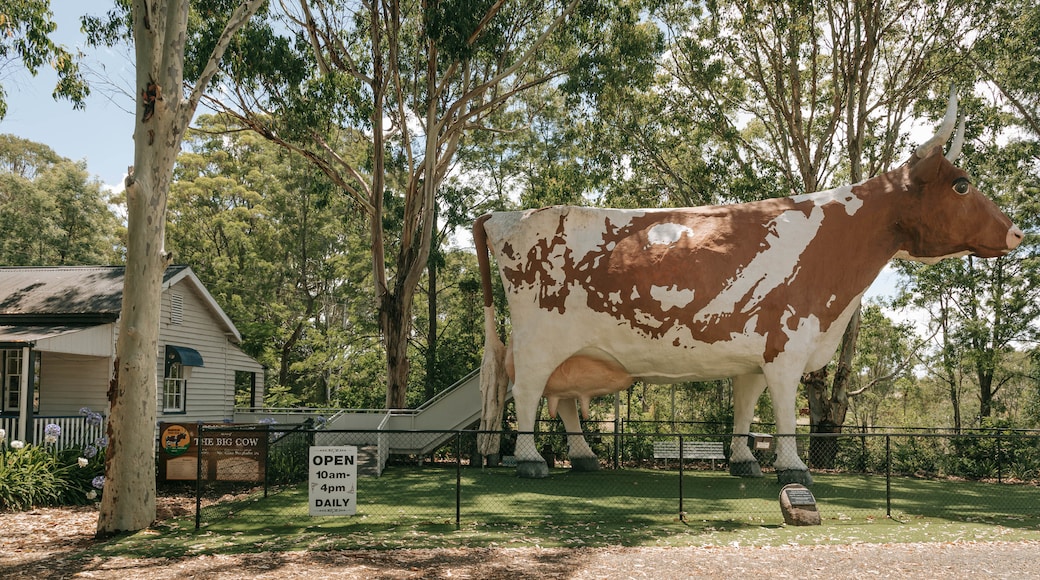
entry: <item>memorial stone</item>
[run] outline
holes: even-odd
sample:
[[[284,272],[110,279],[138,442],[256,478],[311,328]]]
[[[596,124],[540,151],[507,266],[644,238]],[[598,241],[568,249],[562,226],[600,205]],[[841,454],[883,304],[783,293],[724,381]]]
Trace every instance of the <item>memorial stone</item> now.
[[[801,526],[820,525],[821,519],[814,496],[809,489],[800,484],[792,483],[783,487],[780,493],[780,504],[785,523],[789,525]]]

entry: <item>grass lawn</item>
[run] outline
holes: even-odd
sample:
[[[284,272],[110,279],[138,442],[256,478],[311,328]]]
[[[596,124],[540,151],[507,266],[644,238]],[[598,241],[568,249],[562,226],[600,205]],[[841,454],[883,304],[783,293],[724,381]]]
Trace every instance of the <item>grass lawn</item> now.
[[[893,478],[891,517],[886,516],[885,477],[815,474],[812,488],[823,522],[819,527],[784,526],[778,499],[780,487],[772,475],[759,479],[739,479],[720,471],[686,471],[683,481],[683,518],[679,513],[677,471],[633,469],[579,473],[556,468],[543,480],[516,479],[513,468],[462,469],[460,500],[461,518],[456,527],[456,472],[454,467],[392,467],[380,478],[361,478],[358,483],[356,516],[309,517],[306,485],[281,489],[269,495],[203,509],[201,530],[194,530],[194,518],[166,521],[154,528],[104,543],[93,551],[105,555],[156,556],[294,550],[423,548],[473,546],[513,547],[782,545],[1040,539],[1040,489],[1035,486]]]

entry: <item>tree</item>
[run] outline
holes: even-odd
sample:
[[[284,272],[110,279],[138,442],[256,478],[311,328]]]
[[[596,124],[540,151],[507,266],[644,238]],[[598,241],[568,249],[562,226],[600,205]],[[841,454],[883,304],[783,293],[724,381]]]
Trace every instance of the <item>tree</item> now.
[[[185,52],[188,38],[189,4],[187,0],[134,0],[129,6],[136,57],[136,95],[139,105],[135,116],[134,143],[134,164],[125,181],[128,232],[127,257],[114,374],[109,392],[111,411],[108,429],[110,444],[106,458],[106,477],[99,513],[98,536],[143,529],[155,519],[154,433],[156,421],[156,365],[162,281],[170,256],[164,247],[167,198],[175,162],[184,133],[232,37],[263,4],[262,0],[243,1],[227,18],[197,79],[185,79]],[[194,87],[185,94],[185,80],[194,80]]]
[[[964,32],[972,6],[953,1],[925,7],[913,2],[763,2],[741,0],[721,3],[711,15],[698,19],[692,33],[678,38],[674,69],[694,106],[702,111],[721,149],[730,151],[726,158],[741,167],[743,175],[773,175],[779,183],[765,192],[809,192],[848,182],[857,182],[887,170],[900,154],[915,101],[927,95],[929,87],[952,71],[951,61],[939,58],[950,51],[946,40],[934,34],[941,22],[956,33]],[[851,366],[860,321],[855,315],[841,344],[832,382],[826,368],[805,376],[813,432],[836,432],[844,422]],[[817,465],[828,465],[836,452],[833,438],[814,438],[811,445],[829,447],[810,451]]]
[[[55,99],[62,98],[70,100],[77,109],[84,107],[84,100],[89,94],[89,88],[80,72],[76,57],[63,46],[55,44],[49,36],[57,29],[52,17],[49,0],[7,0],[0,9],[0,78],[7,76],[6,68],[12,63],[20,61],[34,77],[43,65],[49,64],[57,71],[58,81],[52,94]],[[0,120],[6,116],[7,106],[3,86],[0,84]]]
[[[369,224],[374,292],[387,359],[387,408],[404,406],[409,374],[408,339],[411,333],[415,290],[428,265],[440,188],[462,143],[475,129],[491,129],[492,116],[529,89],[563,78],[571,70],[581,70],[587,79],[611,68],[598,44],[579,47],[579,41],[597,39],[606,8],[576,0],[516,3],[453,0],[416,4],[386,0],[367,3],[362,11],[325,2],[305,1],[279,15],[277,21],[252,28],[225,71],[235,99],[224,110],[241,116],[242,123],[283,146],[301,153],[328,175],[365,214]],[[338,145],[348,139],[364,144],[367,150],[361,157],[343,151]],[[263,51],[264,61],[251,57]]]
[[[97,181],[91,181],[84,165],[59,157],[47,146],[8,135],[0,135],[0,230],[5,234],[0,239],[0,264],[32,266],[120,263],[120,229],[117,218],[108,206],[109,198]]]
[[[178,260],[190,264],[243,330],[245,350],[276,371],[269,384],[289,387],[304,403],[328,405],[350,371],[350,360],[357,351],[375,347],[370,337],[376,334],[370,302],[356,299],[367,285],[370,254],[362,239],[363,222],[357,212],[322,173],[301,157],[220,116],[198,118],[198,129],[188,133],[187,148],[178,158],[176,180],[171,189],[169,240]]]
[[[900,383],[905,387],[916,358],[911,343],[914,328],[908,323],[895,323],[885,316],[880,305],[871,302],[862,308],[862,320],[847,400],[863,431],[877,424],[882,403],[892,394]]]

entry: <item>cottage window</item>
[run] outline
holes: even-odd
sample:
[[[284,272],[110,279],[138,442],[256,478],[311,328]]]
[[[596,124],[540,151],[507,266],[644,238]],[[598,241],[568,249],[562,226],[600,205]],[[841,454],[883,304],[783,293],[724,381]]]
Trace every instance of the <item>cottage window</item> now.
[[[19,408],[21,388],[22,366],[22,355],[21,350],[4,350],[2,354],[3,362],[3,410],[10,412],[17,412]]]
[[[0,412],[19,413],[20,409],[23,374],[23,351],[19,349],[5,349],[0,351]],[[39,396],[40,356],[30,357],[34,364],[32,371],[33,399],[33,413],[39,413]]]
[[[186,380],[184,366],[178,362],[174,362],[167,365],[166,377],[164,378],[163,397],[163,413],[185,413],[185,408]]]

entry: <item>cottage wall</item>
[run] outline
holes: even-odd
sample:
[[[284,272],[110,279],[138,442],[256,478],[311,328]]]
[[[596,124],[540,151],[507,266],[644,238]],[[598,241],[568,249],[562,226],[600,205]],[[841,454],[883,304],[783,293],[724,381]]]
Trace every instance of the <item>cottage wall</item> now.
[[[37,352],[41,356],[40,377],[40,414],[44,416],[77,416],[81,408],[88,407],[95,411],[107,414],[109,406],[107,395],[110,381],[112,360],[106,357],[97,357],[51,352]]]
[[[231,340],[232,336],[218,322],[217,314],[211,311],[206,300],[186,277],[175,284],[162,294],[162,312],[156,369],[159,379],[157,392],[158,414],[161,421],[216,421],[234,418],[236,370],[256,373],[258,397],[263,397],[263,368],[239,349]],[[164,357],[166,345],[189,347],[199,351],[205,363],[200,367],[186,367],[186,413],[164,414],[162,410],[162,390],[165,367]]]

